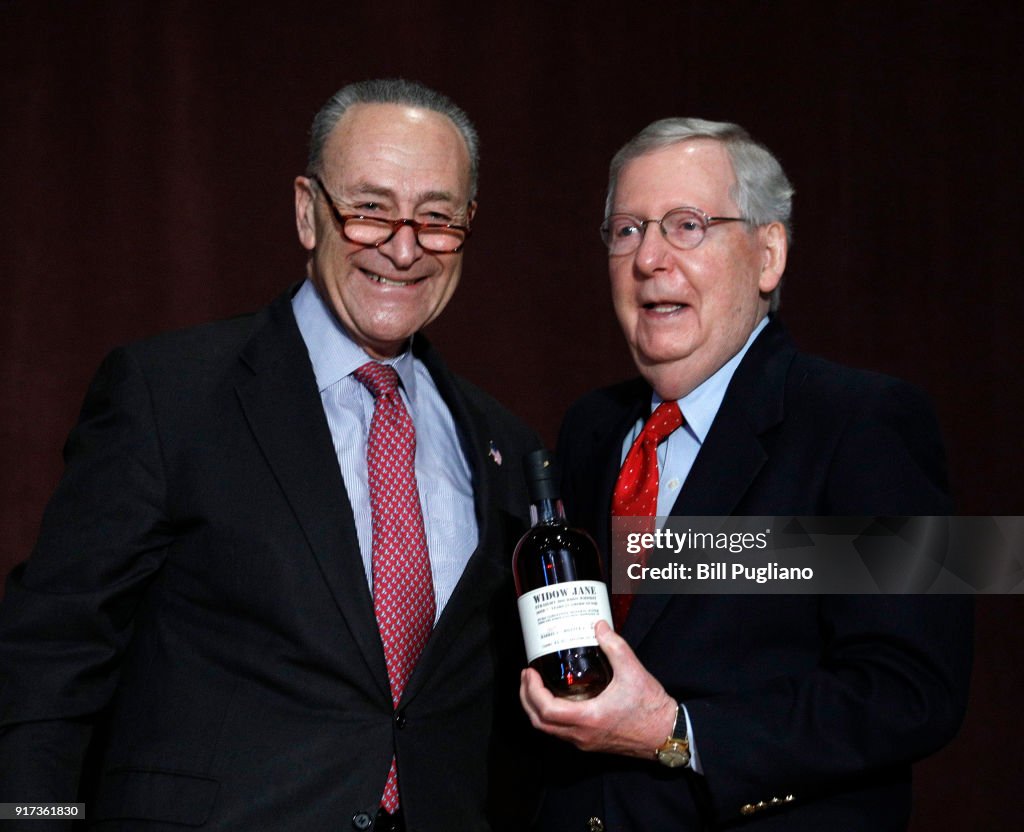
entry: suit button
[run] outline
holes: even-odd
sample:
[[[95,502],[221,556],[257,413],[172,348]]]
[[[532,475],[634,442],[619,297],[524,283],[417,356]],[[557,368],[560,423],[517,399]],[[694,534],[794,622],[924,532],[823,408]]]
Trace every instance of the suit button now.
[[[372,827],[374,823],[374,819],[370,814],[363,812],[359,812],[354,815],[352,819],[352,826],[357,830],[364,832]]]
[[[407,719],[403,711],[396,711],[394,719],[396,726],[400,729],[404,729],[407,723]]]
[[[594,816],[587,821],[587,832],[604,832],[605,827],[601,818]]]

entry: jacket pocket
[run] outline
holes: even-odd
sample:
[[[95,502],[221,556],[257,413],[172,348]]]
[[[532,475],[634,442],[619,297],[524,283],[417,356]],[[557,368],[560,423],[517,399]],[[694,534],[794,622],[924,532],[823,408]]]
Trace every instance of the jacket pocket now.
[[[220,786],[219,781],[207,777],[177,772],[119,768],[107,773],[102,778],[94,808],[89,813],[92,820],[127,819],[146,819],[195,826],[205,823],[209,817]]]

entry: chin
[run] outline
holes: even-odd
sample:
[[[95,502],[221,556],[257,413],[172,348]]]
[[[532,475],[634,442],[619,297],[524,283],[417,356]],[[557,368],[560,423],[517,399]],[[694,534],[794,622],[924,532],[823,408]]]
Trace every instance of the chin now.
[[[667,367],[677,362],[683,361],[689,358],[694,354],[695,350],[688,345],[675,344],[658,349],[633,350],[634,359],[639,366],[649,368],[653,370],[659,367]]]

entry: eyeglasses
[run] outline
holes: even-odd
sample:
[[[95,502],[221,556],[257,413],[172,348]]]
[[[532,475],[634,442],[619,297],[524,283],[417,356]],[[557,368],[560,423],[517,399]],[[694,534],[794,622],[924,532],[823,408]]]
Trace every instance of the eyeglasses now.
[[[729,222],[747,222],[743,217],[719,217],[711,216],[697,208],[686,206],[671,210],[660,219],[642,220],[629,214],[611,214],[600,228],[602,238],[612,255],[630,254],[638,249],[644,237],[648,224],[657,223],[666,240],[675,247],[684,250],[693,249],[701,244],[708,228],[715,224]]]
[[[448,223],[427,223],[408,218],[393,219],[354,214],[343,214],[339,210],[319,176],[313,175],[312,179],[322,192],[343,236],[350,242],[360,245],[378,247],[390,241],[402,227],[408,226],[412,228],[419,246],[425,251],[432,253],[456,253],[460,251],[471,232],[470,226]]]

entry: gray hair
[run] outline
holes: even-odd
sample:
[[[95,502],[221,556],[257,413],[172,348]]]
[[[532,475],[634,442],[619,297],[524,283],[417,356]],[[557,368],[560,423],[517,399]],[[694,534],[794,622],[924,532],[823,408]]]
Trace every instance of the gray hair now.
[[[627,163],[637,158],[678,143],[698,139],[708,139],[720,142],[728,153],[736,178],[736,186],[729,192],[740,213],[753,226],[779,222],[784,226],[788,242],[793,237],[791,224],[793,188],[777,159],[767,148],[757,142],[741,127],[733,123],[676,117],[654,121],[631,139],[616,153],[611,162],[605,212],[606,218],[611,212],[619,175]],[[781,283],[770,295],[771,311],[779,307]]]
[[[470,162],[470,199],[474,199],[477,191],[479,167],[479,139],[476,129],[465,112],[446,96],[418,82],[401,79],[377,79],[352,83],[337,91],[317,113],[311,126],[306,175],[311,176],[321,173],[323,149],[329,135],[348,109],[355,104],[395,104],[415,107],[436,112],[448,118],[456,127],[466,144]]]

